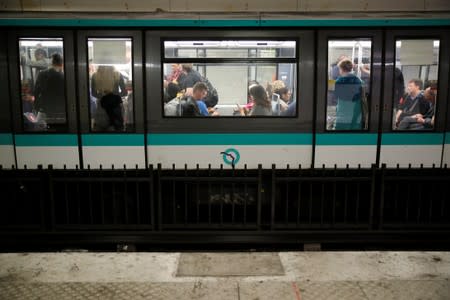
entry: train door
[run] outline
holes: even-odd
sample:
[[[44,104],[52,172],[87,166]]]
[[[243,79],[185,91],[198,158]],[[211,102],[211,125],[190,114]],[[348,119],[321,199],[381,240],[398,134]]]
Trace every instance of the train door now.
[[[8,36],[11,103],[12,105],[15,147],[18,168],[35,168],[39,165],[52,165],[56,168],[74,168],[79,165],[79,157],[77,131],[73,44],[72,32],[56,30],[21,30],[12,32]]]
[[[144,125],[142,75],[142,43],[141,33],[136,31],[110,31],[81,31],[77,33],[79,72],[78,71],[81,139],[82,149],[82,160],[84,168],[145,168]]]
[[[11,115],[9,95],[8,78],[7,52],[6,43],[0,44],[0,90],[2,91],[0,94],[0,107],[2,108],[0,111],[0,165],[4,168],[10,168],[15,165],[15,157],[14,150],[12,129],[11,124]],[[7,39],[6,35],[3,31],[0,35],[0,39],[4,41]]]
[[[388,31],[386,35],[384,96],[383,121],[380,151],[380,163],[385,164],[389,167],[394,167],[398,165],[402,167],[422,165],[428,167],[441,165],[445,134],[444,130],[448,92],[449,35],[447,31],[432,29],[422,29],[418,30],[396,30]]]
[[[347,167],[368,167],[377,162],[378,125],[380,96],[381,61],[382,57],[381,46],[381,31],[367,30],[359,30],[331,31],[318,31],[317,86],[315,156],[314,163],[315,167]]]

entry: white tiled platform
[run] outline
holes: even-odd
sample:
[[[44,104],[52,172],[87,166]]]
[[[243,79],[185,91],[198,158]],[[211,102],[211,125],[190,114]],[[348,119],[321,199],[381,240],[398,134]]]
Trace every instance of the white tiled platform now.
[[[183,253],[70,253],[8,253],[0,254],[0,299],[253,299],[295,299],[450,299],[450,252],[286,252],[276,253],[240,252],[195,254]],[[180,258],[190,264],[189,272],[195,272],[196,276],[186,275],[186,269],[179,273],[178,266]],[[272,266],[278,270],[271,276],[265,274]],[[246,268],[244,273],[232,268]],[[236,276],[248,272],[252,276]],[[220,274],[211,277],[207,274]],[[281,264],[281,270],[278,261],[278,257]]]

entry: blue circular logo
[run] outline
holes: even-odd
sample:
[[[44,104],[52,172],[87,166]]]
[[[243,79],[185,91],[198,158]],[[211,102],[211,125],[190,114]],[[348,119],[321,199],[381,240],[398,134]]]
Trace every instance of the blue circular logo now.
[[[229,148],[222,152],[221,152],[223,159],[224,163],[228,165],[235,165],[239,162],[240,158],[240,154],[239,151],[233,148]]]

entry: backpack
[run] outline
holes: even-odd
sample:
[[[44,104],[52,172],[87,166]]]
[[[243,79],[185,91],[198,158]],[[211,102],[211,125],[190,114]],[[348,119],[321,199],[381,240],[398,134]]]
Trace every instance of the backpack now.
[[[217,105],[218,101],[219,100],[217,91],[206,77],[202,77],[202,83],[203,81],[206,85],[208,89],[208,93],[204,101],[207,107],[215,107],[213,106]]]
[[[189,97],[187,100],[181,100],[177,107],[177,115],[187,117],[195,117],[202,116],[197,104],[196,105],[196,101]]]

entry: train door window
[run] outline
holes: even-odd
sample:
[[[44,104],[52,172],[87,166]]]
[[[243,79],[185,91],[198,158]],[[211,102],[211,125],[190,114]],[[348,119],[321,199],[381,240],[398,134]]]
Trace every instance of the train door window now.
[[[358,38],[356,39],[350,39],[328,40],[328,74],[327,93],[326,126],[327,130],[368,130],[369,111],[371,94],[371,74],[372,40],[365,38]]]
[[[164,109],[163,116],[168,117],[199,117],[203,116],[226,117],[297,117],[296,89],[297,67],[296,41],[292,40],[216,40],[200,41],[172,40],[164,42],[163,74],[164,90]]]
[[[392,126],[393,130],[432,130],[434,127],[434,113],[436,104],[439,58],[439,49],[440,41],[435,39],[397,39],[396,44],[395,59],[394,78],[393,107]]]
[[[89,105],[91,130],[98,132],[106,132],[113,131],[117,132],[130,131],[134,131],[134,115],[132,57],[132,38],[88,38],[89,88]]]
[[[20,66],[19,64],[23,123],[25,131],[39,131],[58,132],[67,130],[66,91],[66,85],[64,71],[64,43],[62,38],[19,38],[19,48]]]

